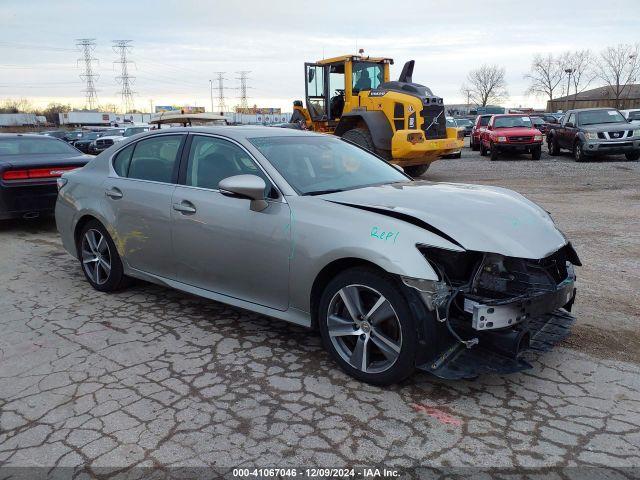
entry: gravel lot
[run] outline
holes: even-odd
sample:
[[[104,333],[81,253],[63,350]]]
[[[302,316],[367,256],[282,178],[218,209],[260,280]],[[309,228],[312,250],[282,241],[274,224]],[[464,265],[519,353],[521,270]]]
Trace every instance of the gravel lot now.
[[[484,467],[615,467],[614,478],[631,478],[640,464],[640,338],[636,329],[640,314],[640,163],[611,160],[576,164],[567,156],[532,161],[525,159],[491,162],[465,148],[462,159],[439,161],[426,177],[438,181],[494,184],[514,189],[543,205],[573,242],[585,266],[578,270],[577,326],[562,347],[533,360],[534,370],[512,376],[487,376],[474,381],[444,382],[420,373],[402,385],[382,389],[358,383],[340,372],[321,348],[319,337],[298,327],[143,282],[126,291],[109,295],[91,290],[75,261],[62,250],[53,222],[7,222],[0,226],[0,293],[0,466],[26,467],[65,467],[82,478],[104,467],[118,468],[121,474],[141,472],[134,467],[285,467],[289,466]]]

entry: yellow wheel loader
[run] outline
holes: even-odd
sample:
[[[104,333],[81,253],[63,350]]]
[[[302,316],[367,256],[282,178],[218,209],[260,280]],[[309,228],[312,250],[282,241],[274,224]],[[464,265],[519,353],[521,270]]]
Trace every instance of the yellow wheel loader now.
[[[399,165],[410,175],[417,177],[424,173],[432,162],[444,155],[450,154],[462,148],[464,144],[463,132],[455,128],[447,128],[443,102],[442,98],[435,96],[428,87],[412,82],[414,60],[405,63],[399,81],[390,81],[389,67],[394,61],[388,58],[374,58],[361,55],[346,55],[311,63],[305,63],[305,86],[306,108],[300,100],[295,101],[291,122],[310,130],[335,134],[376,153],[390,162]]]

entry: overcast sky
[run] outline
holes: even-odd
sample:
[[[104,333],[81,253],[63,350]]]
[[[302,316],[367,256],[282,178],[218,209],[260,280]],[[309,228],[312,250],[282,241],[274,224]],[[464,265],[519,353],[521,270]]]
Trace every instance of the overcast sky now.
[[[75,39],[85,37],[96,38],[99,78],[96,83],[99,103],[119,103],[114,54],[111,45],[114,39],[131,39],[137,108],[148,108],[150,101],[155,105],[186,104],[210,107],[209,81],[217,71],[226,71],[227,105],[237,104],[237,70],[250,70],[249,104],[279,107],[290,112],[292,100],[304,97],[303,62],[364,50],[369,55],[394,57],[391,75],[396,78],[406,60],[416,59],[414,81],[425,84],[448,103],[462,103],[460,88],[468,71],[484,63],[505,66],[510,97],[508,106],[543,106],[545,100],[524,97],[527,84],[523,78],[535,53],[589,48],[597,52],[607,45],[640,42],[640,0],[494,1],[337,1],[271,0],[267,1],[117,0],[85,1],[75,0],[0,0],[0,99],[23,97],[40,106],[55,100],[81,106],[84,101]]]

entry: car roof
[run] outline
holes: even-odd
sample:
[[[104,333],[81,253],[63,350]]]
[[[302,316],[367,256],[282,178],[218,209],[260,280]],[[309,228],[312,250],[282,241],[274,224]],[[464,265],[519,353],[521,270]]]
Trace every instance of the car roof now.
[[[262,137],[307,136],[326,136],[324,134],[301,130],[294,129],[276,128],[264,126],[197,126],[195,127],[176,127],[152,130],[143,134],[138,138],[142,138],[158,134],[175,133],[201,133],[216,134],[238,140]]]
[[[54,140],[58,141],[59,139],[55,137],[47,136],[38,134],[30,133],[0,133],[0,138],[12,138],[25,137],[38,139],[43,140],[41,139],[48,140]]]

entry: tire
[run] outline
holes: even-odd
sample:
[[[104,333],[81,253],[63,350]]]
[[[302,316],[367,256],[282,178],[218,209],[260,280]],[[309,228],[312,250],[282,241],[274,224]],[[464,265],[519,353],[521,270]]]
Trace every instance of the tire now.
[[[487,150],[482,142],[480,142],[480,148],[479,146],[480,151],[480,155],[483,156],[487,156]]]
[[[491,161],[494,161],[498,159],[498,151],[496,147],[495,147],[493,143],[491,143],[490,148],[490,157]]]
[[[374,153],[376,153],[374,143],[372,137],[370,133],[367,129],[360,128],[357,128],[346,131],[341,137],[352,142],[361,147]]]
[[[414,178],[417,178],[424,174],[428,169],[430,165],[431,164],[426,164],[422,165],[417,165],[407,166],[403,167],[404,170],[406,174]]]
[[[560,148],[558,144],[556,139],[552,136],[547,138],[547,143],[549,154],[552,156],[556,156],[560,154]]]
[[[583,145],[581,141],[577,141],[574,146],[573,154],[576,162],[581,162],[585,161],[585,156],[586,156],[583,149]]]
[[[474,141],[473,137],[471,137],[470,146],[472,151],[478,151],[480,148],[478,144]]]
[[[536,147],[531,150],[532,159],[535,160],[540,160],[542,151],[542,148],[540,147]]]
[[[96,220],[91,220],[82,228],[78,241],[77,249],[81,267],[86,279],[94,289],[104,292],[112,292],[122,289],[130,284],[130,278],[124,275],[122,262],[112,238],[101,223]]]
[[[456,159],[460,159],[461,157],[461,151],[453,155],[452,156],[451,158]]]
[[[640,152],[636,151],[637,152],[631,152],[625,153],[625,156],[628,161],[638,161],[640,158]]]
[[[357,267],[342,272],[329,282],[324,291],[319,302],[318,321],[323,344],[332,357],[345,372],[358,380],[377,385],[387,385],[400,382],[414,372],[418,341],[417,336],[417,323],[407,300],[394,277],[370,268]],[[349,299],[359,298],[360,302],[351,303],[355,320],[346,305],[344,298]],[[369,313],[382,297],[383,302],[379,305],[374,314]],[[366,351],[368,355],[362,355],[361,351]]]

